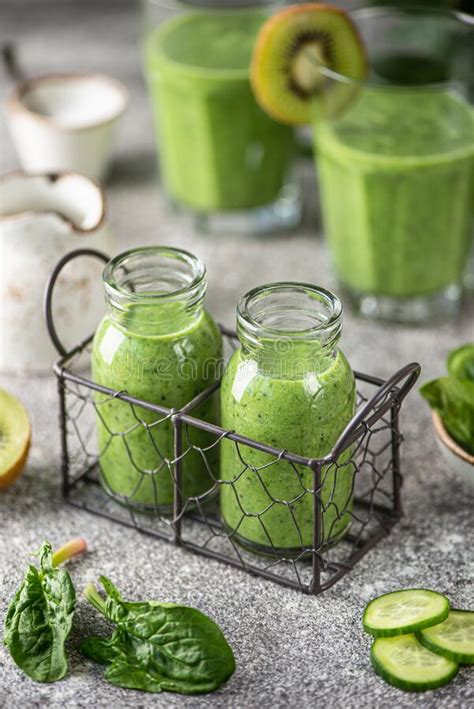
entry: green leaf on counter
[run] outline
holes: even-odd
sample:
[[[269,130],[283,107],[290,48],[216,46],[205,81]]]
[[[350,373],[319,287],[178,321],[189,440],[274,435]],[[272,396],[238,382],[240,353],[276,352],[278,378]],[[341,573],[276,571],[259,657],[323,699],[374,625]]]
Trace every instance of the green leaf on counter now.
[[[115,650],[112,644],[106,638],[95,636],[91,636],[81,643],[81,652],[99,664],[103,664],[105,665],[113,661],[115,654]]]
[[[213,691],[226,681],[235,670],[235,661],[232,651],[218,626],[209,618],[198,610],[183,606],[154,601],[134,602],[124,601],[111,581],[105,577],[99,577],[108,597],[103,599],[91,583],[86,589],[85,596],[90,603],[110,621],[117,625],[110,639],[92,637],[83,642],[80,649],[84,654],[97,662],[108,665],[104,677],[111,683],[119,686],[153,692],[169,691],[187,694],[193,694]]]
[[[67,662],[64,645],[71,629],[75,605],[75,591],[68,571],[53,566],[53,555],[51,545],[45,541],[40,549],[39,556],[40,568],[30,564],[22,583],[9,605],[4,625],[4,642],[16,664],[32,679],[43,682],[51,682],[62,678],[67,672]]]

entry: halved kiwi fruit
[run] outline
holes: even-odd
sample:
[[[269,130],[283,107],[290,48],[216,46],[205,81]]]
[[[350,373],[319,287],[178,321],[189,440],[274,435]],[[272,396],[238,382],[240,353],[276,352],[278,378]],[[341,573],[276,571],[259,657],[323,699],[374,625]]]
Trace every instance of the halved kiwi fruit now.
[[[288,7],[270,18],[262,27],[258,35],[254,49],[251,67],[251,83],[258,103],[270,116],[283,123],[296,124],[310,123],[312,116],[312,101],[317,95],[322,93],[327,80],[320,70],[321,64],[351,79],[362,80],[367,74],[367,62],[363,43],[354,25],[346,13],[338,8],[323,4],[309,3]]]
[[[24,407],[19,400],[0,388],[0,490],[5,488],[14,482],[21,473],[27,460],[31,438],[31,428],[28,415]]]

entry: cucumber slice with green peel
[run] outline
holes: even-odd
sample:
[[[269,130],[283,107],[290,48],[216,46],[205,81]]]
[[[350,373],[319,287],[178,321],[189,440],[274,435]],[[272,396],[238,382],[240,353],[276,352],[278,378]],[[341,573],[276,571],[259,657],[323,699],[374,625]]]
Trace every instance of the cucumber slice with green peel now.
[[[376,637],[390,637],[419,631],[425,628],[442,622],[447,618],[449,611],[449,599],[441,593],[424,589],[407,589],[384,594],[373,600],[366,607],[363,618],[363,626],[365,631]]]
[[[417,638],[424,647],[446,658],[462,664],[474,664],[474,611],[453,609],[443,622],[425,629],[417,633]]]
[[[371,659],[372,665],[377,674],[390,684],[407,691],[423,691],[436,688],[447,684],[456,674],[458,670],[458,663],[429,651],[419,643],[414,634],[407,634],[394,637],[376,638],[372,644],[371,653]]]

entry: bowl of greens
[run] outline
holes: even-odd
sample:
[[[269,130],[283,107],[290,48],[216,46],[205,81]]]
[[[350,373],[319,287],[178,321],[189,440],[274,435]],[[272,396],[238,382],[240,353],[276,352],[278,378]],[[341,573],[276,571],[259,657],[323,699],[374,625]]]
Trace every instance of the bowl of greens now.
[[[474,486],[474,342],[464,345],[450,352],[447,359],[447,375],[425,383],[420,390],[421,395],[426,399],[432,410],[433,425],[437,441],[447,464],[457,473]]]

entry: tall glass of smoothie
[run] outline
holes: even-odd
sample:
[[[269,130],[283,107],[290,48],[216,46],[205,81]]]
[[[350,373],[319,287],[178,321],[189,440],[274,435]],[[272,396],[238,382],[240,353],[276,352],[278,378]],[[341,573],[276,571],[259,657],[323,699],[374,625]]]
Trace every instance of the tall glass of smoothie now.
[[[351,13],[368,53],[370,74],[367,80],[357,82],[321,66],[326,85],[314,102],[314,140],[321,196],[324,230],[338,278],[347,298],[363,315],[393,320],[422,322],[433,317],[454,314],[458,310],[472,229],[474,161],[474,113],[468,99],[472,53],[474,49],[474,27],[455,14],[436,10],[375,8]]]
[[[144,0],[145,22],[144,61],[153,114],[162,185],[171,203],[194,213],[199,225],[214,231],[264,231],[289,228],[297,224],[300,216],[300,195],[292,172],[296,144],[293,129],[271,119],[258,107],[250,87],[249,71],[254,42],[259,29],[274,7],[270,0],[189,0],[181,3],[176,0]]]
[[[186,251],[165,247],[150,247],[131,250],[116,257],[106,266],[103,276],[107,308],[107,314],[97,329],[93,342],[92,373],[94,382],[164,408],[163,413],[130,404],[107,394],[96,394],[95,403],[100,455],[99,460],[102,484],[108,494],[129,507],[167,514],[172,509],[174,490],[174,445],[173,424],[166,409],[180,409],[219,378],[222,352],[221,336],[218,328],[203,306],[206,289],[205,268],[201,261]],[[190,450],[182,464],[182,494],[184,498],[205,493],[213,485],[210,476],[203,470],[200,455]],[[197,407],[195,415],[212,423],[218,423],[218,402],[212,397]],[[193,444],[204,447],[210,443],[206,433],[195,430]],[[215,448],[210,451],[209,464],[212,470],[218,464]]]
[[[319,287],[298,283],[276,283],[251,290],[239,303],[237,313],[237,329],[240,345],[228,363],[221,385],[222,427],[262,443],[306,458],[321,458],[329,453],[355,412],[355,385],[353,373],[345,357],[338,347],[342,325],[342,305],[335,295]],[[239,446],[225,438],[221,442],[221,492],[220,503],[223,522],[233,539],[245,547],[263,554],[278,552],[300,555],[313,545],[314,499],[312,471],[304,466],[293,465],[254,448]],[[325,544],[333,543],[342,537],[348,527],[352,502],[354,466],[348,462],[352,452],[349,448],[338,460],[338,465],[328,467],[322,477],[321,500],[324,510],[320,521]]]

